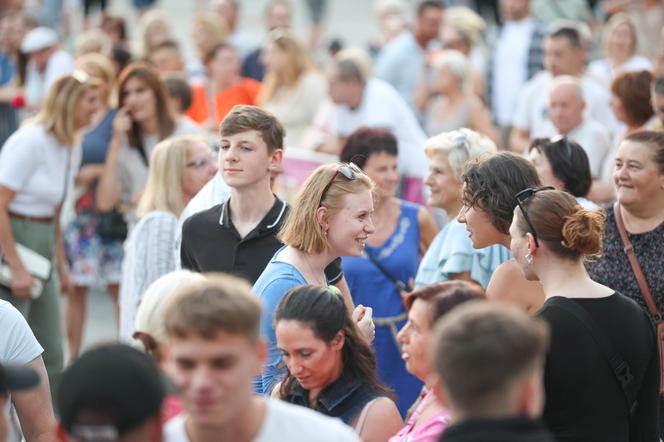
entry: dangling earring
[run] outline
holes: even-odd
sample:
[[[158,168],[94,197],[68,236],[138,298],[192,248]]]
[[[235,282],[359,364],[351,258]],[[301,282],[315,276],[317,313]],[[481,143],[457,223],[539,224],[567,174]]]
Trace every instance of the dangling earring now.
[[[533,256],[529,253],[528,252],[525,256],[525,258],[529,265],[530,264],[531,264],[533,260]]]

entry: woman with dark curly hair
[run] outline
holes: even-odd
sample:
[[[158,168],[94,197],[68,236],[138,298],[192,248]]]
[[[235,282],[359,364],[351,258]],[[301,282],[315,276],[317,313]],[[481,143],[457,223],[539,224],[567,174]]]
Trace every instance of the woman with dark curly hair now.
[[[463,206],[457,220],[466,226],[474,248],[479,249],[496,243],[509,248],[511,239],[509,231],[516,202],[514,195],[525,188],[540,186],[540,181],[536,171],[527,160],[513,153],[503,152],[477,161],[469,166],[462,177],[464,184],[462,197]],[[517,263],[513,260],[508,260],[496,268],[486,289],[486,297],[514,304],[532,313],[537,311],[543,303],[544,295],[541,285],[537,282],[530,282],[525,279]]]
[[[341,296],[325,287],[310,285],[305,285],[293,289],[286,294],[277,307],[274,317],[277,344],[283,355],[283,360],[288,369],[285,378],[274,389],[272,395],[288,402],[314,409],[329,416],[337,417],[354,428],[363,441],[384,441],[399,430],[403,424],[395,404],[388,396],[388,390],[379,383],[375,375],[376,361],[374,353],[366,340],[362,337]]]

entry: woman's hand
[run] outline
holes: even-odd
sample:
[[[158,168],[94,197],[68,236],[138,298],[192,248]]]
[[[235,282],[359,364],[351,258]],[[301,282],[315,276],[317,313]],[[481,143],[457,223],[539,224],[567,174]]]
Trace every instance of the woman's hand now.
[[[366,339],[370,343],[374,341],[375,335],[375,325],[372,319],[372,307],[366,307],[362,305],[358,305],[352,312],[352,318],[356,323],[361,333]]]
[[[11,279],[11,291],[14,296],[19,299],[31,299],[32,295],[32,288],[35,282],[32,276],[22,264],[21,265],[11,269],[12,274]]]
[[[132,119],[129,114],[127,106],[125,106],[117,111],[116,115],[113,121],[113,131],[114,135],[126,134],[131,129],[132,123]]]

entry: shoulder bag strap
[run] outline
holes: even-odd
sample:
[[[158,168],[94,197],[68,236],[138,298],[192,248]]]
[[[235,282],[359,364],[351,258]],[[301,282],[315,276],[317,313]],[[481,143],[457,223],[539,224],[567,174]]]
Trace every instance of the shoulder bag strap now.
[[[659,313],[657,306],[648,286],[647,281],[642,271],[639,263],[635,254],[633,246],[630,241],[627,234],[622,217],[619,203],[615,202],[613,208],[618,230],[624,246],[624,250],[628,258],[639,287],[642,294],[647,304],[650,313],[658,324],[662,319]]]
[[[394,277],[379,261],[377,257],[371,252],[365,248],[364,253],[368,258],[378,269],[383,275],[395,284],[399,292],[410,292],[411,288],[409,287],[403,282]]]
[[[626,401],[629,415],[632,416],[636,410],[638,404],[636,399],[638,391],[635,379],[628,364],[601,330],[596,322],[586,310],[575,302],[566,298],[556,297],[551,299],[556,306],[564,310],[576,318],[579,322],[583,324],[597,345],[615,376],[620,386]]]

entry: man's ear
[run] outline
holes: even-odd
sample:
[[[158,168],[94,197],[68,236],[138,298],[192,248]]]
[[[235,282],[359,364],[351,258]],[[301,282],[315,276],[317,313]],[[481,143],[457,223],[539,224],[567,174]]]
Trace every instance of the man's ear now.
[[[280,173],[283,171],[282,167],[283,153],[283,149],[275,149],[270,156],[268,169],[274,173]]]

